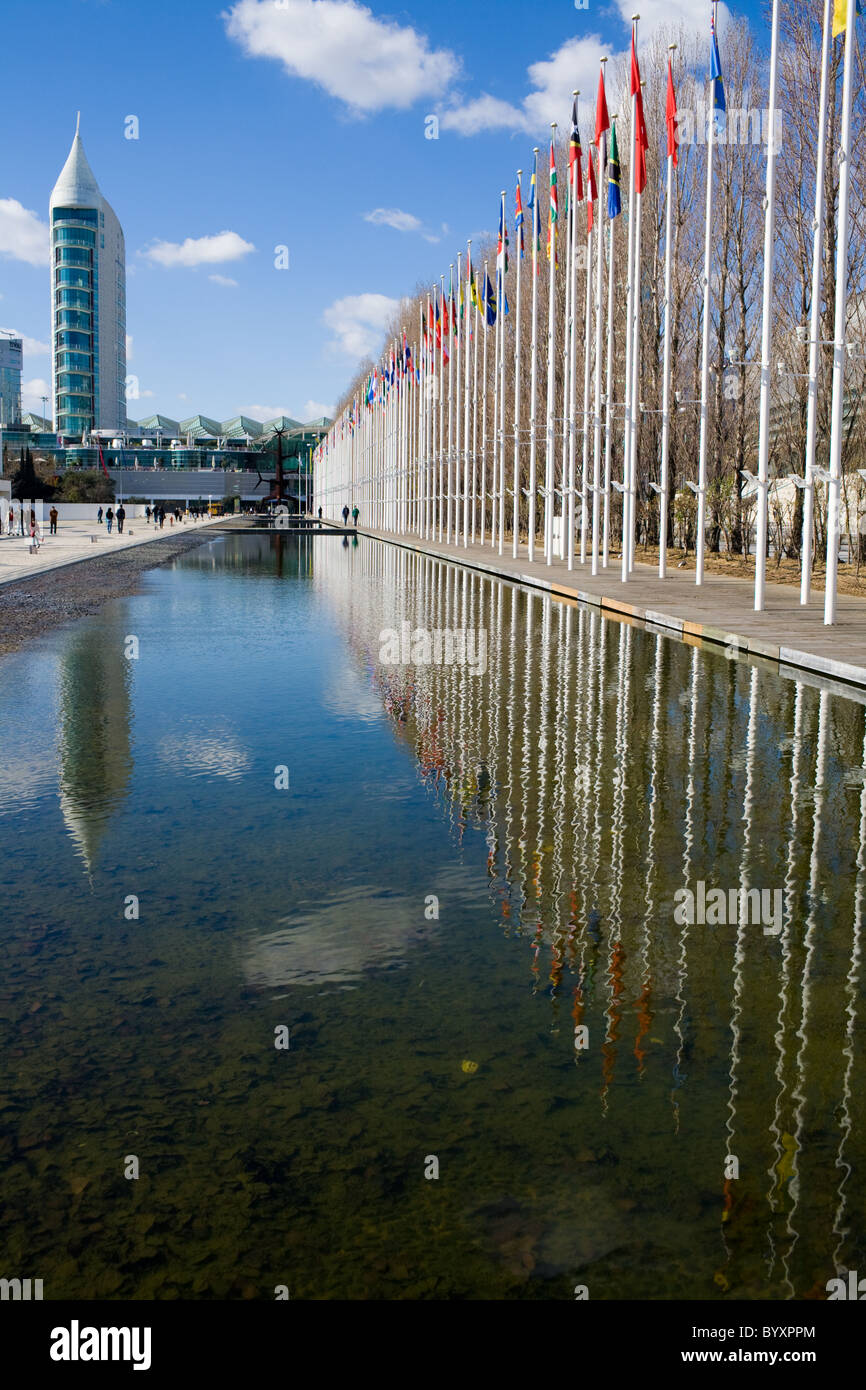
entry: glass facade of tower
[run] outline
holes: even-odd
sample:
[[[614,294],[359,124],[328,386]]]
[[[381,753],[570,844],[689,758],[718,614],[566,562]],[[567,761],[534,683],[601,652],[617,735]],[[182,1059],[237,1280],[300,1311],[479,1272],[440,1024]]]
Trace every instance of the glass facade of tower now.
[[[0,427],[21,422],[22,339],[18,338],[0,336]]]
[[[98,268],[97,239],[104,214],[94,209],[56,206],[52,211],[52,256],[56,398],[56,431],[62,435],[80,436],[94,428],[99,410],[97,365],[99,358],[98,322]]]

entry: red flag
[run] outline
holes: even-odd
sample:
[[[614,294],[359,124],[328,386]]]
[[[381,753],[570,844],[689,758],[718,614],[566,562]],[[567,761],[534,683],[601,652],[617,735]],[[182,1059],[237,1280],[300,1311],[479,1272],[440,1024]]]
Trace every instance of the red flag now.
[[[632,32],[630,93],[635,98],[636,140],[636,153],[634,177],[634,189],[637,194],[641,194],[646,186],[646,155],[649,143],[644,115],[640,71]]]
[[[110,478],[110,475],[106,466],[104,459],[100,441],[97,435],[97,445],[99,461],[106,476]]]
[[[573,102],[572,125],[569,149],[569,188],[574,190],[574,202],[583,202],[584,196],[582,166],[582,153],[578,123],[577,97]]]
[[[671,61],[669,57],[666,111],[667,139],[667,155],[672,158],[675,167],[678,163],[678,132],[677,128],[678,116]]]
[[[587,150],[587,180],[588,186],[587,199],[588,205],[587,210],[588,218],[587,229],[591,232],[594,221],[594,204],[598,197],[596,181],[591,152],[591,150]]]
[[[599,81],[595,134],[595,143],[601,152],[601,136],[610,129],[610,123],[606,99],[604,80],[604,70],[602,66]]]

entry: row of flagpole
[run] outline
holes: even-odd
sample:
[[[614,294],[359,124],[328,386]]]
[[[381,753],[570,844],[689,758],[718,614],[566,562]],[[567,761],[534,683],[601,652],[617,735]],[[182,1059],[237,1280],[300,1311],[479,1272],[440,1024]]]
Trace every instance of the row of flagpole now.
[[[641,416],[641,206],[649,145],[637,51],[638,15],[632,17],[624,400],[614,402],[616,222],[622,211],[616,116],[609,116],[602,57],[594,129],[584,176],[575,91],[568,162],[564,303],[558,344],[556,302],[559,211],[555,144],[556,124],[552,122],[548,181],[546,379],[543,423],[539,415],[539,279],[540,221],[537,147],[534,152],[529,201],[532,277],[529,420],[522,419],[521,309],[525,218],[519,169],[515,201],[516,297],[510,427],[507,408],[508,235],[505,190],[501,194],[494,290],[485,260],[479,282],[470,249],[453,264],[427,296],[413,343],[404,329],[314,454],[316,503],[334,514],[359,502],[368,525],[451,545],[487,544],[504,555],[508,510],[513,558],[519,555],[520,493],[527,495],[529,561],[536,559],[540,513],[543,562],[589,565],[593,576],[610,565],[613,488],[622,498],[621,575],[624,584],[634,572],[636,534],[638,429]],[[804,476],[791,478],[803,492],[801,604],[810,601],[816,482],[829,483],[825,623],[835,623],[843,426],[855,0],[824,0],[824,11],[810,327],[807,435]],[[764,609],[769,514],[779,26],[781,0],[772,3],[764,246],[754,607]],[[830,45],[844,31],[845,49],[841,131],[830,472],[816,467],[816,452]],[[685,480],[696,498],[696,585],[705,581],[713,281],[713,213],[717,123],[725,119],[726,103],[713,0],[710,24],[711,117],[708,122],[697,482]],[[660,507],[659,577],[665,578],[670,508],[673,196],[678,147],[672,44],[667,73],[664,326],[659,482],[649,481]],[[587,207],[583,324],[578,313],[578,205]],[[583,328],[583,409],[578,411],[577,344]],[[557,350],[562,360],[561,416],[557,416],[556,379]],[[622,433],[621,480],[614,477],[614,447]],[[493,338],[492,402],[488,399],[489,329]],[[523,489],[521,459],[528,444],[528,486]],[[599,195],[606,175],[607,200]]]

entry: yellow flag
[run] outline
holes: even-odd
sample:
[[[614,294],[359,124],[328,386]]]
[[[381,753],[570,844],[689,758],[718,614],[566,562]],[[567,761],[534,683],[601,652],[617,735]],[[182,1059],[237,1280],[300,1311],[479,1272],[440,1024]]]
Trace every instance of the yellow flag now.
[[[834,9],[832,33],[834,38],[845,31],[847,24],[847,18],[848,0],[834,0]],[[856,6],[856,12],[859,12],[859,2]]]

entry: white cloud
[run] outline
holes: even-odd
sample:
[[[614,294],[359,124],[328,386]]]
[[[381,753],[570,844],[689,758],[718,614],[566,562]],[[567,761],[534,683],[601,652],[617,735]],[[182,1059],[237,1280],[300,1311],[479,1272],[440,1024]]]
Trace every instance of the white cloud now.
[[[13,329],[5,328],[0,330],[5,333],[11,333],[13,337],[18,337],[22,339],[24,355],[32,356],[42,356],[50,353],[51,348],[49,343],[40,341],[25,334],[20,333]]]
[[[421,220],[411,214],[395,208],[377,208],[368,213],[364,214],[364,220],[373,224],[388,226],[401,232],[420,231],[422,226]]]
[[[528,129],[525,116],[521,109],[508,102],[485,93],[480,96],[464,103],[440,112],[440,127],[445,130],[452,130],[464,136],[471,136],[483,131],[503,129],[507,130],[524,131]]]
[[[41,221],[36,213],[23,207],[21,203],[12,198],[0,199],[0,255],[35,266],[47,265],[50,261],[49,244],[49,227]]]
[[[188,397],[187,393],[178,393],[178,399],[182,401],[187,401]]]
[[[469,101],[443,109],[440,113],[440,127],[468,137],[489,130],[508,130],[533,135],[549,132],[550,121],[562,123],[569,118],[574,88],[582,91],[587,122],[589,110],[593,110],[599,75],[599,58],[611,51],[596,34],[585,37],[570,39],[546,59],[532,63],[526,72],[531,88],[519,106],[484,93]]]
[[[253,762],[248,751],[236,737],[231,727],[226,724],[219,730],[205,732],[194,730],[175,735],[166,735],[156,747],[160,759],[176,773],[193,777],[224,777],[230,780],[236,780],[250,769]]]
[[[374,225],[387,226],[401,232],[418,232],[427,242],[438,243],[441,237],[437,234],[426,230],[420,219],[413,215],[396,208],[377,208],[368,213],[364,214],[364,220]],[[447,233],[447,229],[443,223],[443,232]]]
[[[254,251],[254,245],[246,241],[233,231],[225,230],[217,234],[194,238],[187,237],[182,244],[159,240],[151,247],[140,253],[147,259],[169,268],[179,266],[190,267],[236,260]]]
[[[518,105],[484,92],[469,100],[452,99],[439,110],[440,128],[468,137],[485,131],[506,130],[535,136],[549,132],[550,121],[568,122],[574,89],[582,93],[579,115],[582,125],[588,129],[594,126],[595,98],[598,86],[600,57],[609,56],[614,67],[618,59],[627,56],[627,48],[613,50],[600,36],[593,34],[569,39],[547,58],[533,63],[526,69],[530,89]],[[639,47],[643,47],[660,26],[705,35],[709,43],[708,14],[692,0],[643,0],[638,35]],[[634,0],[615,0],[615,6],[626,28],[630,31]],[[719,7],[719,29],[723,29],[731,17],[728,6],[722,3]]]
[[[646,41],[656,29],[662,26],[676,28],[683,27],[687,30],[707,37],[709,44],[709,15],[708,6],[696,5],[694,0],[643,0],[640,6],[639,43]],[[633,0],[614,0],[624,24],[631,28],[631,17],[635,11]],[[730,19],[729,7],[723,3],[719,5],[719,30]]]
[[[223,287],[237,287],[238,283],[235,279],[219,274],[212,274],[207,278],[211,281]]]
[[[264,423],[269,420],[282,416],[286,416],[293,419],[299,419],[297,415],[286,406],[282,405],[256,404],[239,406],[237,413]]]
[[[379,19],[365,6],[350,0],[241,0],[224,16],[227,33],[248,56],[273,58],[281,62],[290,75],[310,80],[354,110],[367,113],[387,108],[406,109],[422,97],[437,97],[444,93],[459,71],[459,60],[449,49],[432,50],[426,36],[390,20]]]
[[[129,334],[126,334],[126,356],[127,362],[131,361],[133,357],[133,335]]]
[[[399,307],[400,301],[377,293],[367,293],[355,296],[349,296],[335,301],[324,313],[324,322],[335,334],[331,349],[355,358],[365,357],[378,348],[386,324]]]
[[[22,381],[22,408],[24,413],[51,414],[52,393],[50,384],[46,380],[39,378],[34,378]],[[47,402],[43,402],[43,396],[47,398]]]
[[[269,420],[282,416],[297,420],[303,423],[324,415],[330,418],[333,414],[333,407],[309,399],[300,410],[291,408],[285,405],[252,404],[239,406],[237,413],[265,423]]]

